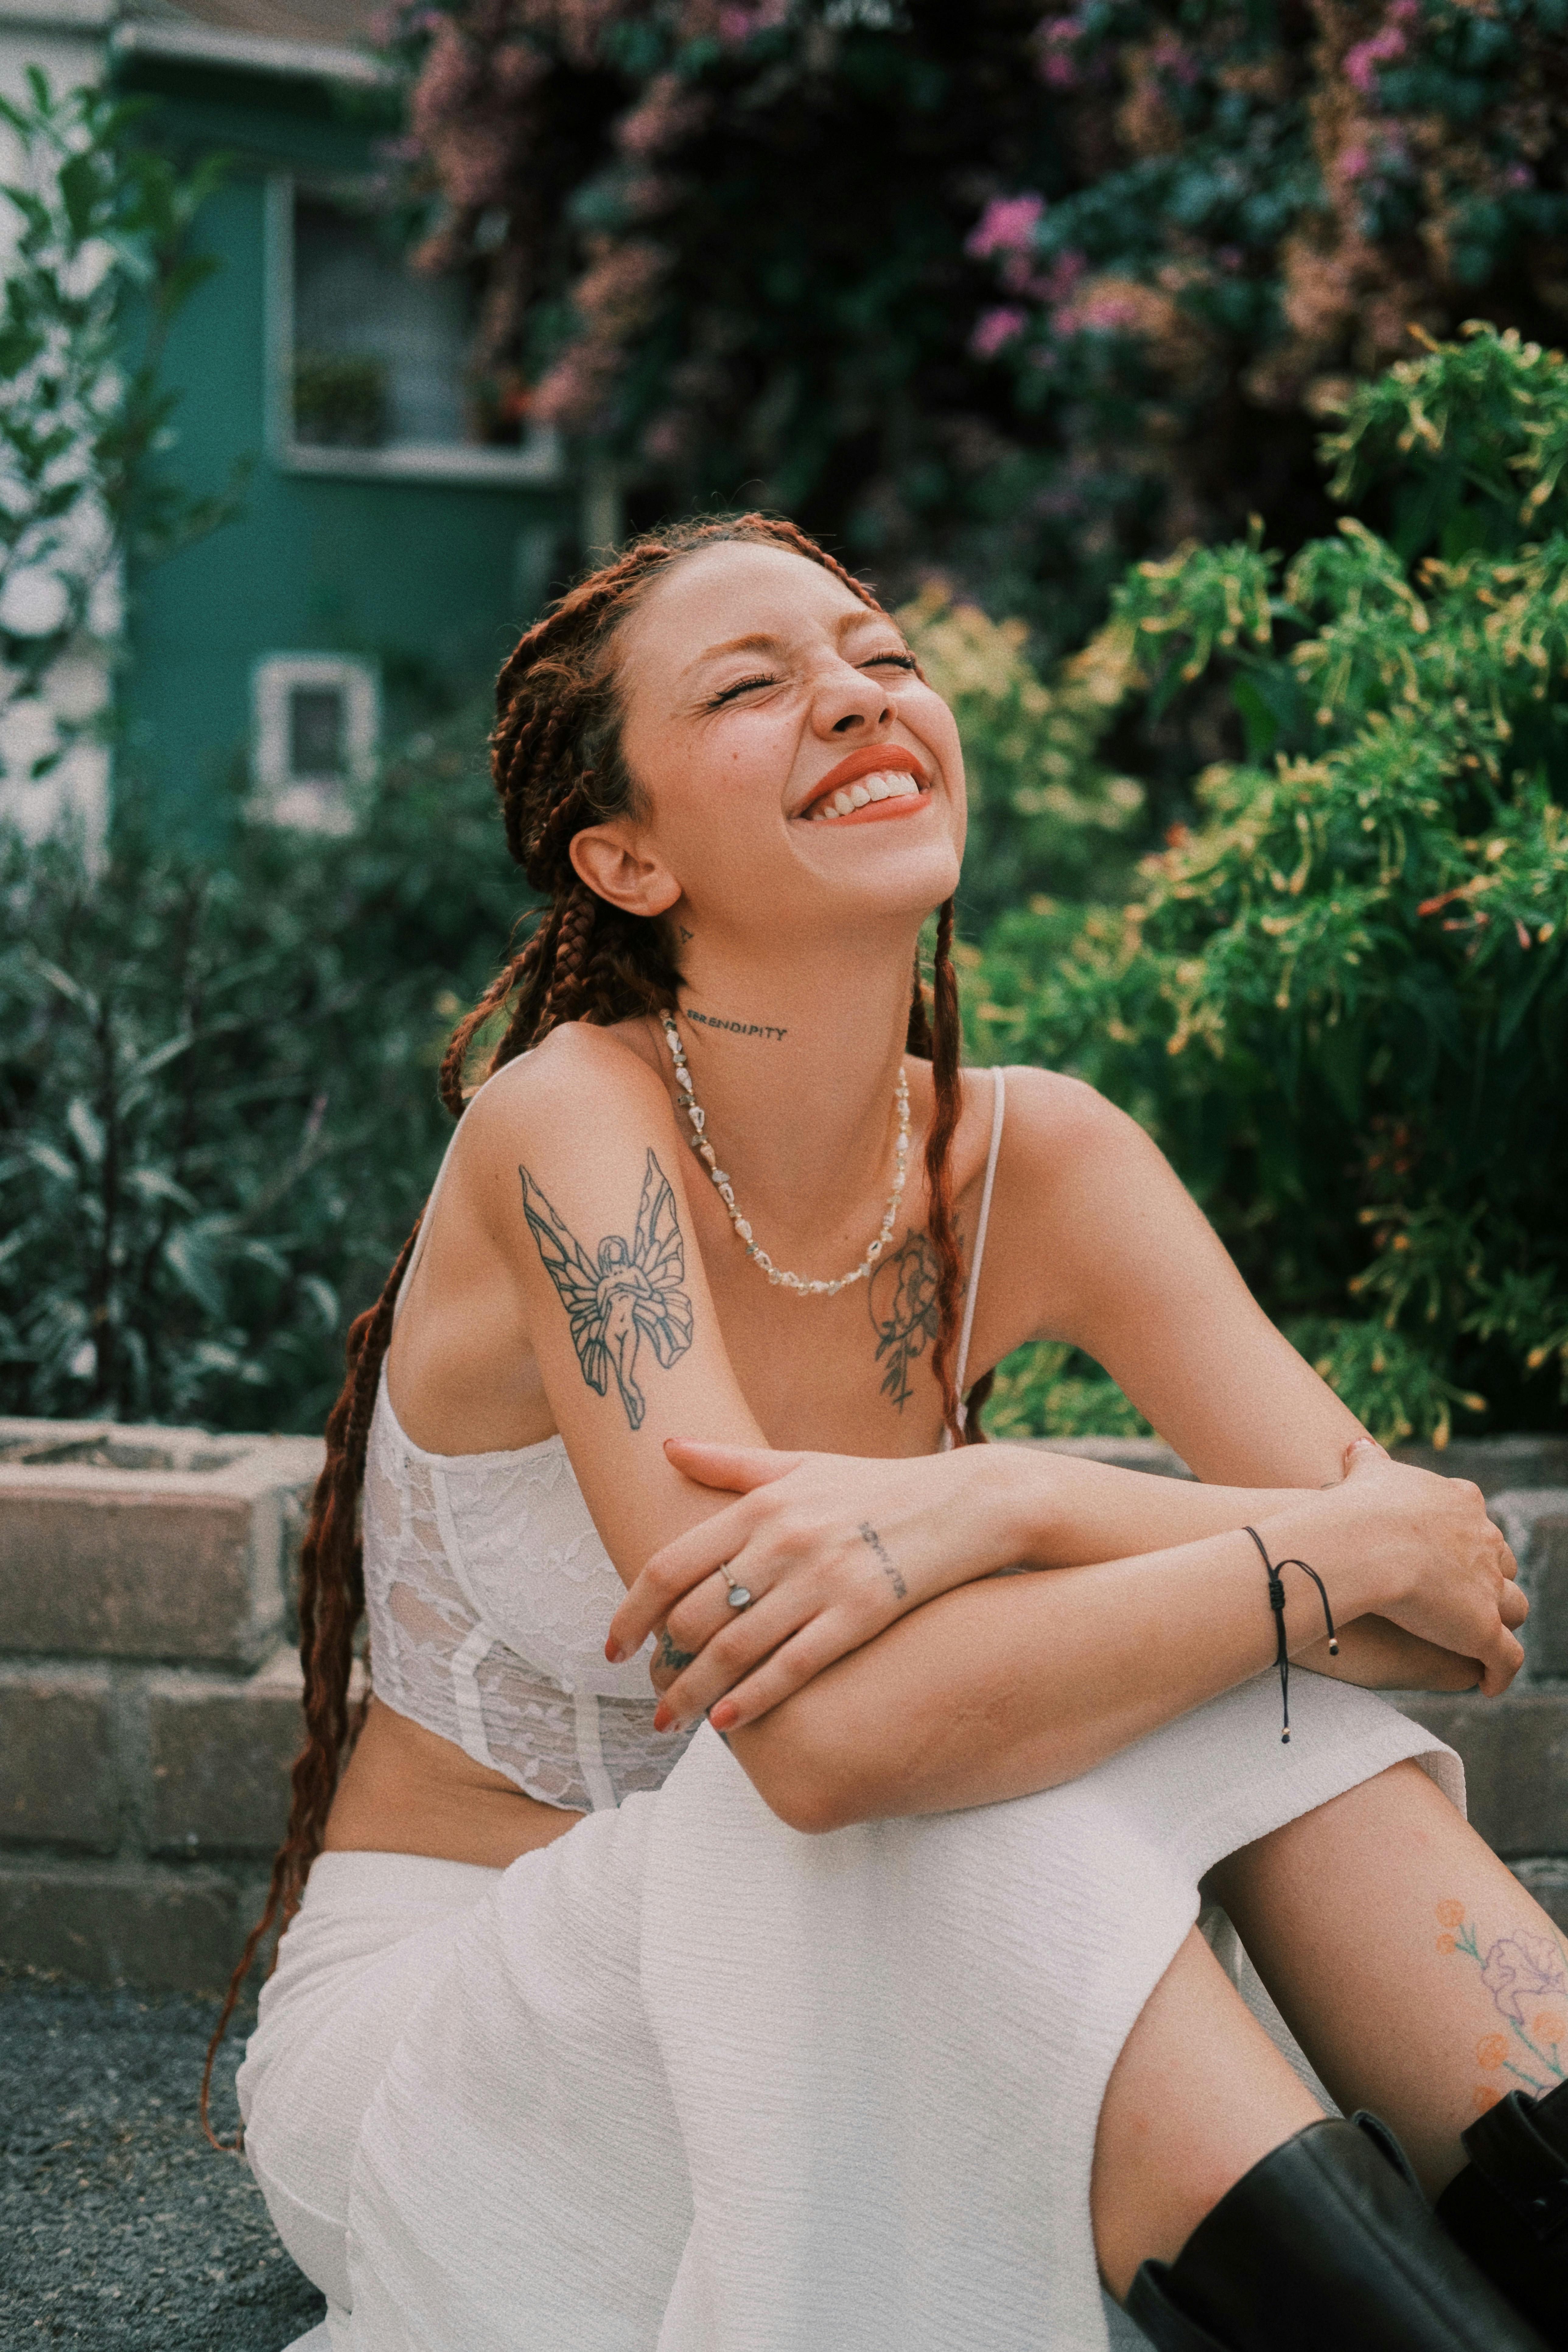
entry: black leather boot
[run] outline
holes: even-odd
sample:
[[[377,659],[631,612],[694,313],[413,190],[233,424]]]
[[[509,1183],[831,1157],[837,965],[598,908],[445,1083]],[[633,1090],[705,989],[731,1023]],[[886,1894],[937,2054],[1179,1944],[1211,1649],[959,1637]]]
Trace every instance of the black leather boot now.
[[[1458,2244],[1517,2307],[1528,2315],[1553,2352],[1568,2347],[1568,2083],[1539,2099],[1516,2091],[1505,2097],[1461,2135],[1470,2160],[1437,2200],[1437,2216]]]
[[[1352,2120],[1326,2119],[1306,2127],[1254,2166],[1198,2225],[1173,2263],[1144,2262],[1133,2281],[1125,2308],[1161,2352],[1542,2352],[1542,2338],[1438,2225],[1394,2137],[1374,2116],[1363,2113]]]

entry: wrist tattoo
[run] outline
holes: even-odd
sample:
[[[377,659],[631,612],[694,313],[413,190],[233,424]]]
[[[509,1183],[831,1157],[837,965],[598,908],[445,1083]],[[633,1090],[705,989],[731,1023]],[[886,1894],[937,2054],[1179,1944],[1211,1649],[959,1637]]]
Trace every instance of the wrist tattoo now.
[[[870,1523],[859,1523],[858,1532],[873,1554],[883,1572],[889,1581],[896,1598],[902,1600],[907,1598],[907,1587],[880,1538]]]

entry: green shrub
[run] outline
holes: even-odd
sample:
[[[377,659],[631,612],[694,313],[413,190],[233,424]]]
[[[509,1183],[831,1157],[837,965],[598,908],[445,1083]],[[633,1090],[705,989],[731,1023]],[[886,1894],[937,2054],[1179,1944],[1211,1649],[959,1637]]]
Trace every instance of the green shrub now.
[[[1252,537],[1136,568],[1116,597],[1111,635],[1131,641],[1138,688],[1157,710],[1215,672],[1228,679],[1242,756],[1212,764],[1196,782],[1197,820],[1145,863],[1127,907],[1010,911],[987,936],[975,1034],[984,1054],[1075,1068],[1151,1127],[1213,1217],[1264,1303],[1380,1434],[1446,1437],[1456,1410],[1501,1427],[1563,1426],[1568,1392],[1568,757],[1562,685],[1568,653],[1568,364],[1561,355],[1479,326],[1352,394],[1325,449],[1336,498],[1365,500],[1380,529],[1353,515],[1283,567]]]
[[[434,1072],[452,1015],[492,971],[524,899],[474,754],[483,723],[475,713],[388,771],[356,835],[341,841],[258,825],[239,828],[224,868],[153,849],[126,824],[104,870],[91,878],[68,846],[0,844],[0,897],[9,946],[0,969],[0,1411],[195,1422],[216,1427],[317,1430],[340,1381],[343,1325],[376,1291],[426,1193],[450,1124],[437,1101]]]
[[[1075,900],[1124,888],[1131,863],[1125,839],[1143,807],[1144,791],[1132,778],[1107,772],[1099,762],[1100,743],[1125,694],[1131,663],[1126,645],[1105,636],[1059,667],[1047,685],[1029,659],[1026,626],[1019,620],[994,621],[972,603],[955,602],[945,585],[935,583],[897,614],[928,679],[953,709],[963,745],[969,799],[969,833],[959,906],[964,931],[977,935],[1007,907],[1045,889]]]

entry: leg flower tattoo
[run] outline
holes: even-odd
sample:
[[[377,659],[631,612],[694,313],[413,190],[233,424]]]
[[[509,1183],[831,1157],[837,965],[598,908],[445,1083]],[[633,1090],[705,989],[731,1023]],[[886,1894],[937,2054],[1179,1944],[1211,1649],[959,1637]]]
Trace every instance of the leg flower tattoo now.
[[[1494,2105],[1509,2086],[1500,2077],[1510,2075],[1533,2095],[1544,2094],[1568,2076],[1563,2050],[1568,2044],[1568,1968],[1557,1938],[1520,1928],[1482,1947],[1463,1903],[1450,1897],[1436,1906],[1437,1954],[1460,1958],[1475,1964],[1506,2029],[1483,2035],[1476,2045],[1477,2064],[1491,2080],[1477,2084],[1475,2096],[1478,2113]]]

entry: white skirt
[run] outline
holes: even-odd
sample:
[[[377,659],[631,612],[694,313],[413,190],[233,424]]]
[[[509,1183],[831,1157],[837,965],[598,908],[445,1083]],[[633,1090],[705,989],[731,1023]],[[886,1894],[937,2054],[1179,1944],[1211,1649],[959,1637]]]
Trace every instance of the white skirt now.
[[[1100,2103],[1122,2042],[1199,1913],[1199,1880],[1223,1856],[1405,1759],[1415,1757],[1461,1808],[1463,1775],[1453,1753],[1375,1696],[1302,1672],[1292,1681],[1292,1743],[1279,1743],[1278,1684],[1263,1675],[1170,1725],[1069,1785],[1008,1803],[805,1837],[773,1816],[717,1737],[703,1729],[659,1793],[633,1797],[501,1872],[401,1855],[332,1853],[320,1857],[268,1986],[238,2083],[251,2161],[285,2245],[327,2296],[331,2352],[1097,2352],[1135,2337],[1099,2290],[1089,2219],[1089,2175]]]

